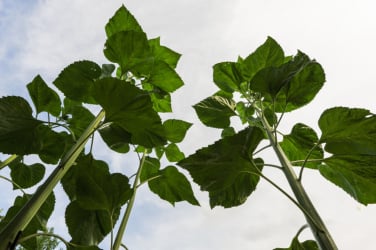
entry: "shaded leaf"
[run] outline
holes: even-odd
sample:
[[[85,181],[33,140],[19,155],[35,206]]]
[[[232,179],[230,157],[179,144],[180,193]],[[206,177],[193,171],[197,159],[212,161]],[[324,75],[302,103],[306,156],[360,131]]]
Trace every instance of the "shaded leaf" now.
[[[248,196],[254,191],[259,180],[258,171],[261,171],[263,163],[261,159],[252,160],[252,153],[264,137],[263,132],[258,128],[254,127],[250,127],[232,136],[228,136],[218,141],[213,144],[199,150],[177,164],[189,172],[193,179],[201,188],[201,190],[209,192],[210,202],[211,208],[220,205],[224,207],[231,207],[239,205],[245,202]]]
[[[173,205],[177,202],[183,201],[187,201],[193,205],[199,205],[199,203],[194,196],[191,185],[184,175],[179,172],[174,166],[169,166],[163,169],[158,172],[159,177],[151,180],[148,183],[150,190],[155,193],[161,198],[169,202]]]
[[[119,153],[126,153],[130,150],[129,144],[131,141],[131,134],[118,125],[114,124],[110,124],[110,125],[103,127],[99,128],[99,132],[102,138],[109,148]]]
[[[365,109],[340,107],[335,107],[324,111],[319,120],[319,126],[322,132],[320,142],[325,143],[325,151],[335,154],[359,154],[376,155],[376,115]]]
[[[318,137],[315,131],[311,128],[301,123],[297,123],[293,128],[290,134],[283,136],[283,141],[279,143],[281,147],[290,161],[303,161],[307,159],[323,159],[323,151],[321,146],[316,146],[318,143]],[[304,167],[307,167],[316,169],[320,163],[311,162],[307,162]],[[302,166],[303,162],[300,162],[292,165]]]
[[[101,74],[100,78],[109,77],[111,77],[113,72],[114,72],[116,68],[114,64],[102,64]]]
[[[152,147],[165,144],[165,133],[158,113],[153,110],[152,103],[147,92],[142,90],[127,82],[112,78],[104,78],[95,82],[93,89],[93,94],[99,104],[103,107],[106,112],[106,122],[113,122],[115,123],[131,134],[131,140],[132,144],[138,144],[147,147]]]
[[[114,224],[118,217],[120,211],[116,211],[115,219],[111,219],[110,215],[107,211],[101,210],[88,210],[81,208],[77,201],[72,201],[67,207],[65,213],[65,218],[69,233],[72,238],[72,242],[76,244],[88,246],[93,246],[98,245],[111,230],[112,228],[112,223]]]
[[[44,162],[50,164],[56,164],[61,158],[64,153],[70,145],[73,145],[73,141],[70,135],[65,132],[56,132],[49,127],[45,125],[38,127],[37,133],[39,134],[38,137],[40,141],[41,146],[38,154],[40,159]]]
[[[128,11],[124,5],[122,5],[115,13],[113,17],[111,17],[107,24],[106,23],[105,29],[107,36],[108,37],[109,37],[119,32],[124,31],[134,30],[135,31],[142,31],[141,27],[133,15]]]
[[[184,138],[188,129],[192,126],[192,123],[187,122],[182,120],[174,119],[169,119],[164,122],[163,125],[166,135],[167,140],[171,142],[177,143],[181,142]]]
[[[319,250],[319,248],[316,242],[312,240],[307,240],[303,242],[299,242],[298,238],[296,236],[291,243],[290,247],[286,248],[276,248],[273,250]]]
[[[43,177],[45,173],[45,167],[41,164],[38,163],[30,165],[27,165],[21,162],[14,162],[9,165],[9,166],[11,170],[10,174],[13,182],[15,182],[18,186],[13,185],[13,189],[18,189],[19,185],[22,188],[28,188],[33,186],[43,179]]]
[[[96,103],[91,94],[91,89],[93,82],[101,76],[101,69],[96,63],[89,61],[85,60],[83,61],[79,61],[69,65],[58,76],[53,83],[59,90],[63,92],[65,96],[71,99],[79,102],[92,103]]]
[[[319,167],[320,173],[327,179],[343,189],[356,200],[364,205],[376,203],[376,155],[353,155],[334,155],[324,160],[324,164]]]
[[[225,128],[230,126],[230,117],[236,115],[235,110],[235,106],[236,106],[235,102],[231,99],[226,98],[219,96],[211,96],[198,103],[193,106],[201,122],[210,127],[221,128]]]
[[[221,138],[223,138],[227,136],[232,136],[236,134],[236,132],[234,128],[233,127],[229,127],[224,129],[223,129],[221,134]]]
[[[53,89],[49,88],[45,82],[38,74],[27,86],[28,91],[33,102],[36,108],[36,113],[40,113],[44,111],[49,113],[56,117],[60,115],[61,109],[61,102],[59,97],[57,93]]]
[[[160,162],[158,159],[147,156],[145,159],[144,163],[140,176],[140,181],[143,182],[147,181],[149,179],[154,177],[158,175],[158,173],[160,166]]]
[[[47,232],[47,222],[51,215],[54,209],[55,201],[55,197],[53,193],[51,193],[35,215],[24,230],[23,229],[22,235],[23,237],[37,233],[39,231]],[[9,208],[4,218],[0,222],[0,231],[10,222],[27,202],[32,196],[28,194],[24,194],[23,196],[16,196],[13,206]],[[21,245],[27,249],[37,249],[37,239],[34,237],[29,240],[22,242]]]
[[[7,154],[13,154],[24,155],[38,152],[40,148],[40,142],[38,138],[37,128],[42,124],[42,122],[33,118],[32,114],[32,110],[27,101],[21,97],[13,96],[9,96],[0,98],[0,152]]]
[[[69,116],[66,120],[69,125],[69,127],[73,132],[75,137],[77,138],[82,135],[82,134],[94,119],[95,117],[90,111],[79,103],[75,103],[69,102],[67,98],[64,101],[64,105],[69,105],[69,107],[64,106],[64,110],[63,114]]]

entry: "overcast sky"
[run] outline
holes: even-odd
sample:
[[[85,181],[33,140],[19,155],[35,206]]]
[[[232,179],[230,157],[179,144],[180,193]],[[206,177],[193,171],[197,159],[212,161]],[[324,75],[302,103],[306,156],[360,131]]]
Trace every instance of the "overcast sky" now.
[[[161,43],[183,54],[177,70],[185,82],[185,86],[173,94],[173,117],[195,122],[186,139],[182,145],[187,155],[219,138],[219,131],[206,128],[199,124],[191,106],[217,90],[212,82],[212,65],[218,62],[236,59],[238,55],[245,57],[271,36],[279,42],[287,54],[295,54],[298,49],[320,62],[326,73],[326,85],[311,104],[292,114],[286,115],[282,128],[287,133],[296,122],[302,122],[316,128],[318,118],[325,108],[337,106],[364,107],[376,113],[376,81],[375,77],[376,57],[376,5],[374,1],[334,0],[330,1],[278,0],[181,0],[177,1],[157,0],[110,1],[90,0],[0,0],[0,96],[15,95],[27,96],[26,85],[38,73],[50,83],[66,65],[81,59],[93,60],[99,64],[107,62],[102,52],[105,39],[104,26],[113,13],[123,4],[133,13],[150,38],[161,36]],[[297,231],[305,222],[301,212],[283,196],[266,182],[261,181],[255,193],[240,207],[229,209],[216,208],[211,210],[208,205],[207,194],[199,192],[197,186],[193,186],[202,206],[195,207],[182,203],[174,208],[166,202],[161,201],[144,187],[138,195],[124,241],[130,250],[164,250],[168,249],[195,250],[250,250],[268,250],[277,247],[287,247]],[[303,183],[341,250],[373,250],[376,227],[376,205],[366,207],[359,204],[344,192],[315,173],[307,170],[304,176]],[[58,208],[49,225],[69,239],[64,226],[63,209],[66,198],[62,192],[58,191]],[[119,170],[124,162],[123,156],[104,150],[97,150],[97,157],[109,162],[114,169]],[[0,207],[7,209],[14,201],[8,195],[11,189],[10,185],[1,183]],[[281,175],[276,169],[265,172],[289,191]],[[302,237],[312,238],[308,229]],[[6,157],[0,154],[0,161]]]

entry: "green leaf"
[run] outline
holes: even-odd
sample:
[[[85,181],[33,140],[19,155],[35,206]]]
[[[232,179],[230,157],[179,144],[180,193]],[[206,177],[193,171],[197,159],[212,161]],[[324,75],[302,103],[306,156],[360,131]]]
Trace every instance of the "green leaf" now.
[[[264,137],[263,133],[258,127],[249,127],[232,136],[228,136],[218,141],[213,144],[199,150],[185,159],[179,162],[178,165],[189,171],[193,179],[201,188],[201,190],[209,192],[210,202],[211,208],[219,205],[227,208],[239,205],[245,202],[247,198],[255,189],[260,178],[257,173],[262,170],[263,164],[261,159],[252,160],[252,153]]]
[[[111,77],[113,72],[114,72],[116,67],[115,66],[114,64],[102,64],[101,74],[100,78]]]
[[[232,136],[236,134],[236,132],[234,128],[233,127],[229,127],[224,129],[223,129],[221,134],[221,138],[223,138],[227,136]]]
[[[296,236],[291,243],[290,247],[286,248],[276,248],[273,250],[319,250],[319,248],[316,242],[312,240],[308,240],[301,243]]]
[[[45,173],[45,167],[41,164],[38,163],[30,165],[27,165],[21,162],[16,162],[9,165],[11,172],[10,174],[13,182],[15,182],[18,186],[13,185],[13,189],[18,189],[19,185],[22,188],[28,188],[33,186],[43,179],[43,177]]]
[[[122,31],[115,34],[108,38],[105,44],[104,53],[107,59],[120,65],[123,74],[130,70],[137,65],[149,63],[148,62],[152,57],[152,56],[148,41],[145,33],[137,31],[129,30],[131,31]],[[149,74],[149,71],[145,73]]]
[[[39,127],[37,131],[41,146],[38,153],[41,160],[46,163],[51,164],[56,164],[61,158],[64,153],[69,147],[71,145],[73,145],[73,141],[70,135],[65,132],[56,132],[47,126],[44,125]]]
[[[182,55],[174,51],[167,47],[160,45],[160,39],[158,36],[157,38],[151,39],[149,41],[149,45],[151,49],[151,51],[156,61],[157,60],[162,61],[166,63],[172,68],[176,68],[178,62],[181,56]]]
[[[230,117],[236,115],[235,110],[236,103],[231,99],[219,96],[211,96],[198,103],[193,106],[201,122],[210,127],[221,128],[225,128],[230,126]]]
[[[15,154],[22,155],[36,153],[39,151],[40,147],[37,130],[42,123],[42,122],[33,118],[32,114],[32,110],[27,101],[21,97],[13,96],[9,96],[0,98],[0,152],[7,154]]]
[[[340,187],[359,202],[365,205],[376,203],[376,155],[350,155],[334,155],[324,160],[324,164],[319,167],[320,173],[327,179]]]
[[[158,159],[147,156],[145,159],[144,163],[140,176],[140,181],[143,182],[147,181],[149,179],[154,177],[158,175],[158,173],[160,166],[160,162]]]
[[[315,131],[311,128],[301,123],[297,123],[293,128],[290,134],[283,136],[283,141],[279,143],[281,147],[290,161],[303,161],[307,159],[314,159],[319,160],[324,158],[322,147],[318,145],[318,137]],[[320,163],[310,162],[305,163],[305,167],[316,169]],[[292,165],[302,166],[303,162],[299,162]]]
[[[241,75],[239,68],[238,70],[239,65],[237,63],[231,62],[220,62],[222,63],[215,64],[213,67],[213,80],[216,85],[222,90],[226,92],[231,93],[239,89],[240,85],[244,80]]]
[[[51,114],[56,117],[60,115],[61,109],[61,103],[60,99],[58,95],[55,91],[48,87],[44,80],[43,80],[39,74],[27,86],[30,96],[36,108],[36,112],[39,113],[45,111]]]
[[[172,93],[173,92],[179,88],[184,85],[183,81],[173,68],[172,68],[166,63],[162,61],[154,61],[154,63],[150,66],[151,68],[150,73],[147,74],[147,82],[148,82],[157,87],[168,93]],[[149,71],[143,69],[139,72],[145,73],[144,74],[148,72]],[[136,71],[141,67],[136,67],[135,69]],[[142,68],[144,68],[142,64]]]
[[[142,31],[142,28],[132,14],[126,9],[124,5],[122,5],[116,12],[114,15],[105,26],[105,30],[107,35],[107,37],[109,37],[119,32],[124,31],[134,30],[135,31]]]
[[[162,91],[156,91],[156,89],[153,90],[155,91],[150,92],[150,96],[153,104],[153,109],[157,112],[172,112],[171,103],[171,98],[170,94],[167,93]]]
[[[177,202],[183,201],[187,201],[193,205],[199,205],[199,203],[194,196],[191,185],[184,175],[179,172],[174,166],[169,166],[164,169],[160,170],[157,174],[161,175],[157,178],[150,180],[148,183],[150,190],[155,193],[161,198],[169,202],[173,205]]]
[[[103,127],[99,129],[99,132],[103,140],[107,145],[109,148],[119,153],[126,153],[130,150],[129,144],[131,141],[131,134],[118,125],[114,124],[110,124],[110,125]]]
[[[152,103],[148,94],[146,91],[141,90],[130,83],[113,78],[104,78],[95,82],[93,89],[93,94],[99,104],[103,107],[106,112],[106,122],[113,122],[115,123],[131,134],[131,142],[134,144],[138,144],[147,147],[152,147],[165,144],[166,143],[164,130],[158,113],[153,110]]]
[[[184,153],[180,151],[179,147],[174,143],[172,143],[165,147],[165,152],[167,159],[171,162],[177,162],[185,158],[185,157]]]
[[[116,221],[119,215],[119,209],[113,216],[113,218],[111,218],[109,213],[104,210],[87,210],[82,208],[77,201],[72,201],[66,208],[65,216],[66,224],[68,228],[69,233],[72,238],[72,242],[76,244],[88,246],[98,245],[104,238],[112,229],[112,226]]]
[[[47,222],[52,213],[54,209],[55,201],[55,197],[52,192],[47,198],[45,202],[41,207],[36,214],[32,219],[27,226],[22,232],[22,238],[36,233],[39,231],[47,232]],[[12,207],[9,208],[4,218],[0,222],[0,231],[10,222],[27,202],[32,196],[28,194],[24,194],[23,196],[17,196]],[[21,245],[27,249],[37,249],[37,239],[34,237],[29,240],[22,242]]]
[[[95,104],[96,103],[91,94],[91,89],[93,82],[101,76],[101,69],[96,63],[89,61],[79,61],[69,65],[58,76],[53,83],[59,90],[63,92],[65,96],[75,101]]]
[[[238,102],[236,105],[236,112],[238,113],[240,120],[241,118],[242,124],[243,124],[247,123],[254,113],[254,109],[253,107],[248,105],[243,102]]]
[[[283,50],[279,44],[272,38],[268,37],[264,44],[257,48],[258,49],[243,60],[242,64],[244,67],[242,71],[243,76],[246,76],[246,79],[251,80],[256,73],[260,70],[264,68],[273,66],[275,67],[281,65],[284,61],[285,58]]]
[[[77,161],[77,165],[67,173],[68,177],[64,177],[62,182],[64,189],[70,198],[71,200],[76,199],[81,208],[88,210],[105,210],[110,214],[111,214],[122,206],[130,197],[132,193],[128,180],[128,178],[123,175],[118,173],[110,174],[107,164],[104,162],[93,159],[91,155],[83,156]]]
[[[67,116],[68,118],[66,120],[69,125],[69,127],[73,132],[75,137],[77,138],[82,135],[82,134],[94,119],[95,117],[90,111],[79,103],[71,102],[68,98],[64,98],[64,106],[63,115]]]
[[[168,119],[170,120],[166,120],[163,124],[163,126],[165,130],[167,140],[171,142],[177,143],[181,142],[184,138],[188,129],[192,126],[192,123],[187,122],[182,120],[174,119]]]
[[[322,132],[320,142],[325,143],[325,150],[333,154],[357,154],[376,155],[376,115],[365,109],[340,107],[336,107],[324,111],[319,120],[319,126]]]

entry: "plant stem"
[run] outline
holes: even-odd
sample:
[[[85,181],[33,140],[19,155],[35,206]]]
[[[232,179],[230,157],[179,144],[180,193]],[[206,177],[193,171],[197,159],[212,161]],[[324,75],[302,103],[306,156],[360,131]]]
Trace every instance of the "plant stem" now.
[[[141,173],[145,162],[146,156],[146,148],[145,150],[142,157],[140,161],[139,167],[133,183],[133,193],[130,199],[126,208],[126,210],[118,230],[112,250],[118,250],[119,248],[122,244],[121,242],[130,216],[131,211],[133,207],[136,196],[138,186]]]
[[[94,133],[97,128],[100,124],[105,115],[104,109],[102,110],[83,133],[76,143],[62,159],[58,166],[54,170],[43,184],[37,189],[35,193],[16,215],[3,229],[0,233],[0,249],[5,250],[12,246],[18,234],[23,231],[52,192],[54,188],[61,179],[71,167],[84,148],[87,141],[91,134]]]
[[[18,155],[14,154],[12,155],[5,160],[4,162],[0,162],[0,170],[9,164],[16,159],[17,159]]]
[[[335,243],[330,234],[324,223],[307,194],[301,183],[298,179],[294,171],[291,163],[278,143],[278,142],[274,135],[273,130],[264,116],[261,111],[258,110],[258,114],[268,135],[268,138],[282,166],[282,169],[295,196],[298,202],[310,215],[309,217],[305,215],[307,221],[315,238],[319,245],[321,250],[337,250]]]

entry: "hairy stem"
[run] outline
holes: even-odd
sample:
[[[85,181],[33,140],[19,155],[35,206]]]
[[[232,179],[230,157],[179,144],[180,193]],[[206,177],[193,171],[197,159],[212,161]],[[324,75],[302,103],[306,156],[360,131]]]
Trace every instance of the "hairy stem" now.
[[[129,201],[125,212],[118,230],[112,250],[118,250],[119,248],[122,244],[121,242],[124,235],[127,224],[133,207],[136,196],[137,190],[139,183],[140,176],[145,162],[146,156],[146,150],[145,150],[142,157],[140,161],[139,167],[133,183],[133,193]]]
[[[298,202],[310,215],[309,217],[305,215],[307,221],[315,238],[319,245],[322,250],[337,250],[335,243],[330,234],[324,223],[307,194],[301,183],[298,179],[294,171],[291,163],[278,143],[278,142],[274,135],[273,130],[266,119],[263,115],[262,111],[258,110],[259,119],[260,118],[267,133],[269,141],[272,145],[277,156],[282,166],[282,169]]]
[[[8,250],[15,242],[14,242],[18,234],[23,231],[52,192],[54,188],[61,179],[75,162],[77,158],[84,148],[87,141],[91,134],[97,129],[105,115],[104,109],[102,110],[87,128],[75,144],[62,159],[60,163],[41,186],[37,189],[35,193],[16,215],[3,229],[0,233],[0,249]]]

